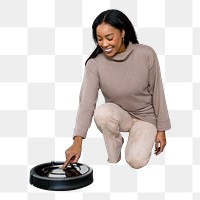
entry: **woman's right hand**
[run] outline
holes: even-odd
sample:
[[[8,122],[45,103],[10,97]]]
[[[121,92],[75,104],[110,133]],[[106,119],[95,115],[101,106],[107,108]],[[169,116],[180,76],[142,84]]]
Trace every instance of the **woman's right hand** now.
[[[79,157],[80,159],[82,148],[82,140],[83,138],[78,136],[74,138],[74,142],[73,143],[65,152],[66,161],[64,163],[62,167],[62,169],[66,168],[69,163],[74,163],[78,162]]]

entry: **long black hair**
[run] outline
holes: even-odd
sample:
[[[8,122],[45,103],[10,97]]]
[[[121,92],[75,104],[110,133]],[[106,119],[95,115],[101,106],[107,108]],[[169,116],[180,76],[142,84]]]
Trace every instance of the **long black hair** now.
[[[122,31],[123,29],[125,32],[124,41],[125,47],[127,47],[130,40],[130,42],[134,43],[132,44],[139,43],[137,39],[136,33],[134,28],[131,22],[127,16],[122,12],[118,10],[114,9],[110,9],[105,11],[104,11],[97,16],[93,23],[92,27],[92,31],[93,39],[96,45],[97,45],[95,49],[86,61],[85,64],[86,64],[89,59],[94,58],[100,53],[102,52],[102,50],[98,44],[96,32],[97,26],[104,22],[109,24],[114,27]]]

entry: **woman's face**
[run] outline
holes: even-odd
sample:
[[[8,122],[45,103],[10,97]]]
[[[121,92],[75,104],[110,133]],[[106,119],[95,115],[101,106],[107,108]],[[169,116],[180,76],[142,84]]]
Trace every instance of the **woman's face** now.
[[[125,51],[125,45],[123,41],[123,38],[125,34],[124,30],[122,31],[114,27],[109,24],[103,22],[102,24],[98,25],[96,30],[97,34],[97,40],[98,44],[101,48],[107,57],[112,57],[118,53]]]

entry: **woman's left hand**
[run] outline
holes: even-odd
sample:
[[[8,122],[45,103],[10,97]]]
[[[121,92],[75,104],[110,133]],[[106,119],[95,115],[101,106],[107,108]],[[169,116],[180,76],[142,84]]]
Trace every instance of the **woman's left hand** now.
[[[166,140],[165,131],[158,131],[156,136],[155,143],[155,150],[154,154],[157,155],[158,155],[162,152],[163,152],[164,149],[167,143]]]

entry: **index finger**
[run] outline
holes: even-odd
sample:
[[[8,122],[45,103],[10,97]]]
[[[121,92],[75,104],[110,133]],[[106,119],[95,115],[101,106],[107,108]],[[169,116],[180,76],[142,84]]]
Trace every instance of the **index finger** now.
[[[76,157],[77,156],[72,156],[74,155],[67,157],[65,162],[64,163],[62,167],[62,169],[66,168],[69,163],[73,163]]]
[[[63,165],[62,168],[63,169],[65,169],[69,163],[71,161],[67,160],[66,160]]]

